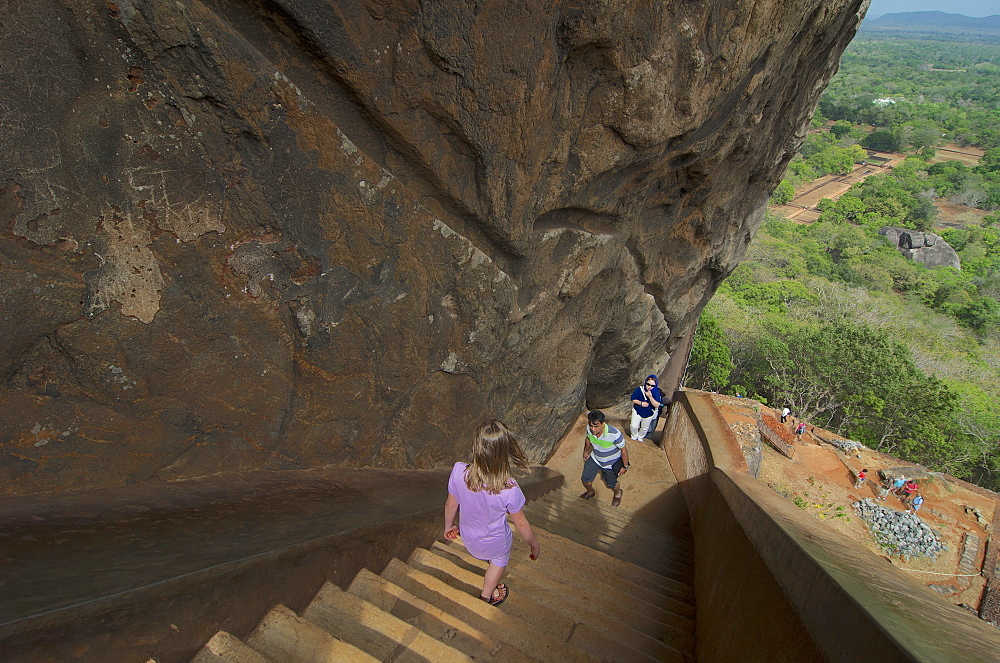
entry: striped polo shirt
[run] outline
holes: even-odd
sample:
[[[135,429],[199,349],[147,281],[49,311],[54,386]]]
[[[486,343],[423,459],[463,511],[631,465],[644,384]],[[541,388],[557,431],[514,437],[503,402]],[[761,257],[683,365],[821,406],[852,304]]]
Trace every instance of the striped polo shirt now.
[[[593,447],[591,457],[601,468],[611,468],[621,456],[621,450],[626,444],[622,433],[616,428],[605,423],[605,429],[603,434],[595,437],[588,429],[587,438]]]

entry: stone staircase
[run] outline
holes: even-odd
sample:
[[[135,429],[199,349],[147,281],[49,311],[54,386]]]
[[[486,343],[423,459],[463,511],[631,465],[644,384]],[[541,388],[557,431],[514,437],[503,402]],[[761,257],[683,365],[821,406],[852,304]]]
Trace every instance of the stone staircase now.
[[[605,661],[692,661],[695,647],[691,539],[683,522],[667,530],[659,523],[594,500],[583,501],[571,489],[556,490],[525,508],[541,545],[541,558],[530,561],[528,548],[516,534],[511,561],[503,580],[510,589],[510,597],[499,607],[491,607],[478,598],[486,564],[468,555],[460,542],[437,541],[428,549],[417,549],[405,563],[394,558],[380,575],[363,569],[345,591],[328,582],[299,616],[280,604],[243,641],[223,631],[215,635],[196,656],[193,663],[289,663],[329,661]]]

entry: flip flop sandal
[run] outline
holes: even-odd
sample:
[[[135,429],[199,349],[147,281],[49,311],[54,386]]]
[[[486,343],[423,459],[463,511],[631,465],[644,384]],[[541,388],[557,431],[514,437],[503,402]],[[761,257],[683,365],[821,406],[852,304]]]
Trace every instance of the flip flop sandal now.
[[[611,505],[614,507],[618,507],[620,504],[623,495],[623,491],[619,491],[613,498]]]
[[[493,596],[487,598],[480,596],[481,600],[492,606],[497,606],[504,602],[508,595],[507,585],[499,583],[494,591]],[[496,596],[497,592],[500,592],[500,598]]]
[[[580,495],[580,499],[581,498],[585,500],[588,500],[593,497],[596,493],[597,492],[585,492],[584,494]]]

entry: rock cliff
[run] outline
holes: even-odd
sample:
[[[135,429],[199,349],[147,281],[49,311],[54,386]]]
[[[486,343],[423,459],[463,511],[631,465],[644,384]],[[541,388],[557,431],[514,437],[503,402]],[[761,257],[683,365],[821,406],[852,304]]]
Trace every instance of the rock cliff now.
[[[520,433],[533,459],[543,458],[583,406],[620,405],[641,375],[661,369],[721,280],[736,266],[830,76],[867,7],[867,0],[644,2],[609,0],[536,2],[377,0],[179,0],[175,2],[40,0],[6,5],[1,40],[0,188],[0,322],[3,332],[0,491],[10,494],[86,488],[249,470],[322,466],[430,467],[464,456],[469,430],[486,417],[501,417]]]

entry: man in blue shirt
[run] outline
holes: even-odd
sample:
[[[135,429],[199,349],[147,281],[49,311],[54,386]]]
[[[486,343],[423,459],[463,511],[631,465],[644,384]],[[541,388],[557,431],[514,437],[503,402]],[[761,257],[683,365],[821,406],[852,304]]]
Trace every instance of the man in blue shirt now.
[[[584,465],[581,480],[586,490],[580,497],[586,500],[594,496],[593,481],[599,471],[608,488],[614,492],[612,506],[619,506],[623,491],[618,485],[618,477],[628,471],[629,467],[628,453],[624,437],[618,429],[605,423],[605,415],[599,409],[588,412],[588,430],[583,449]]]

